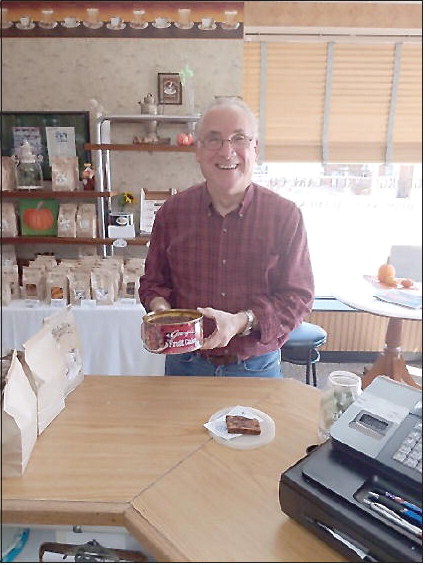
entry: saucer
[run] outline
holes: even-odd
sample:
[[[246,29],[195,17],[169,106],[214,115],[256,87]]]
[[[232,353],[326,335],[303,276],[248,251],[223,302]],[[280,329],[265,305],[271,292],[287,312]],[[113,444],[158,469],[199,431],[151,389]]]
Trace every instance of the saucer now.
[[[103,25],[103,21],[93,22],[83,21],[83,25],[88,28],[91,29],[98,29],[102,27]]]
[[[107,23],[106,26],[108,29],[118,31],[123,29],[126,27],[126,23],[124,22],[123,22],[117,26],[113,26],[111,23]]]
[[[159,25],[155,23],[157,22],[152,22],[153,27],[157,28],[158,29],[165,29],[171,26],[171,24],[172,23],[168,22],[164,25]]]
[[[178,22],[174,22],[175,27],[179,28],[177,29],[187,30],[192,29],[194,25],[194,23],[193,21],[188,24],[182,24]]]
[[[61,22],[61,25],[64,27],[69,28],[69,29],[78,27],[80,25],[80,21],[77,20],[74,24],[66,24],[65,21]]]
[[[240,23],[238,22],[237,22],[234,24],[227,24],[224,22],[223,21],[220,25],[223,30],[235,30],[239,28]]]
[[[139,24],[139,23],[131,22],[130,21],[129,26],[134,29],[144,29],[148,26],[148,22],[146,20],[145,22]]]
[[[17,29],[22,30],[30,30],[34,29],[35,25],[35,24],[36,23],[32,22],[27,26],[23,26],[19,21],[16,25]]]
[[[2,29],[6,29],[10,28],[13,24],[13,21],[9,21],[11,20],[3,22],[2,21],[1,28]]]
[[[211,26],[205,27],[201,22],[198,26],[198,29],[205,31],[211,31],[216,29],[216,23],[215,23]]]
[[[40,28],[45,29],[52,29],[56,27],[57,26],[57,22],[56,21],[52,22],[47,22],[39,21],[38,24]]]

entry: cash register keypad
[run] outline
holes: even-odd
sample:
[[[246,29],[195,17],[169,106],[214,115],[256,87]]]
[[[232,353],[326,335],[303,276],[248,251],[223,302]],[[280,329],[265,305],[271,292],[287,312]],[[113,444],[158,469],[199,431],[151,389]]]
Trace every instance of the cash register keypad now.
[[[422,473],[422,422],[418,422],[402,442],[398,449],[394,454],[392,458],[408,467],[416,469],[418,472]]]

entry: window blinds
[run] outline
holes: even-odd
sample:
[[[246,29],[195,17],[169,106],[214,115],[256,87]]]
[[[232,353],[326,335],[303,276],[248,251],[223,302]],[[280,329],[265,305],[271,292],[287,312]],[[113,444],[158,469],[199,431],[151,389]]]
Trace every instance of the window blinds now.
[[[420,44],[398,42],[394,43],[300,42],[287,41],[275,42],[258,41],[244,43],[244,99],[259,117],[260,129],[263,133],[261,156],[267,161],[382,162],[421,162],[422,152],[422,53]],[[261,84],[262,75],[267,84]]]

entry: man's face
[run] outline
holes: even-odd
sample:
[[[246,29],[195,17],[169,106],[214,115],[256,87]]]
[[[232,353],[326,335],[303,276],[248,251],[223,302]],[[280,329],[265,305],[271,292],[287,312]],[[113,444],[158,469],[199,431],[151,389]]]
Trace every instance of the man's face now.
[[[254,136],[253,125],[248,117],[239,107],[217,107],[209,111],[204,118],[199,134],[199,140],[197,144],[196,156],[207,184],[208,190],[213,194],[238,194],[243,192],[250,183],[257,155],[257,142]],[[233,145],[229,140],[233,139]]]

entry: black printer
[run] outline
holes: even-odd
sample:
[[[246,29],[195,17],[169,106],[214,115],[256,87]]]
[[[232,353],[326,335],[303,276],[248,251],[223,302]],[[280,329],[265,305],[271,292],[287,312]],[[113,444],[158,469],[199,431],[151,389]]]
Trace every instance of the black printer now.
[[[283,512],[300,523],[352,561],[379,562],[423,562],[422,541],[422,392],[412,387],[379,375],[331,427],[329,440],[318,446],[313,446],[305,457],[281,474],[279,489],[280,506]]]

